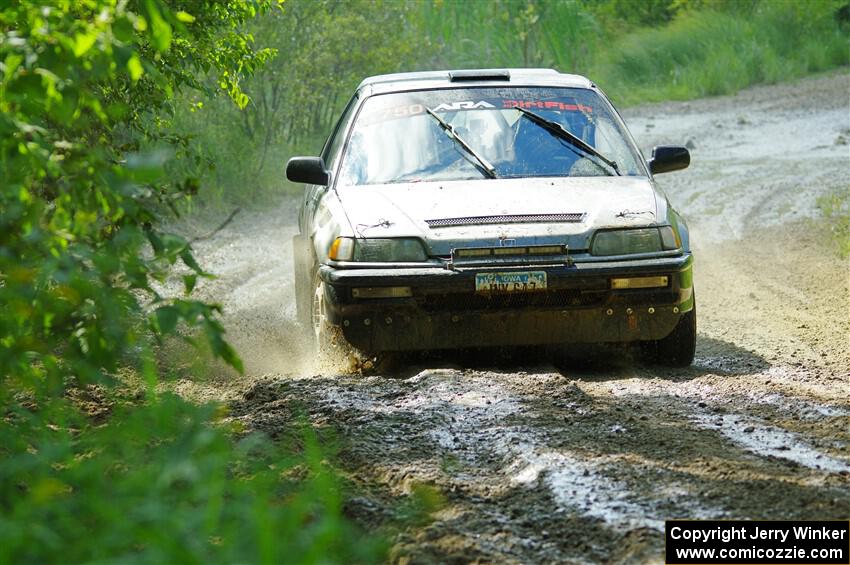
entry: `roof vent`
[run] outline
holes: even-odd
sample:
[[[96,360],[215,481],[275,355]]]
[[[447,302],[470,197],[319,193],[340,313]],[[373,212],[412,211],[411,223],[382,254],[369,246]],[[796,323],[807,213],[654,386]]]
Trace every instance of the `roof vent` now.
[[[505,69],[485,69],[483,70],[458,70],[449,72],[449,76],[450,82],[492,81],[510,81],[510,72]]]

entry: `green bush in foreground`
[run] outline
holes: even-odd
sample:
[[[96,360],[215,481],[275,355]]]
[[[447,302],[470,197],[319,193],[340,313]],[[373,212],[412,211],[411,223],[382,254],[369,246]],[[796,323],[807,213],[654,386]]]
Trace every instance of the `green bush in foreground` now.
[[[256,48],[244,27],[257,13],[272,7],[272,0],[23,0],[0,3],[0,563],[150,562],[319,562],[375,559],[381,548],[356,534],[342,516],[339,484],[307,432],[303,454],[293,458],[252,437],[238,441],[216,423],[213,407],[200,407],[174,397],[154,395],[158,377],[153,350],[158,339],[199,336],[213,354],[240,370],[240,359],[224,339],[217,306],[190,297],[198,278],[207,275],[195,261],[188,240],[164,229],[162,218],[199,189],[198,179],[178,174],[173,161],[193,156],[188,138],[168,132],[161,124],[180,109],[181,91],[221,92],[239,108],[248,103],[240,83],[266,61],[273,51]],[[114,404],[118,372],[129,367],[143,377],[149,389],[146,403]],[[182,296],[160,290],[177,262],[186,266]],[[101,398],[85,398],[97,389]],[[287,469],[303,470],[287,478]]]
[[[239,104],[243,99],[238,80],[259,66],[271,53],[255,49],[233,29],[257,13],[253,4],[239,1],[194,3],[196,16],[157,0],[117,3],[106,0],[44,4],[32,1],[15,2],[0,9],[0,171],[0,407],[7,403],[6,389],[28,389],[52,396],[60,395],[70,379],[79,383],[102,382],[128,357],[147,357],[149,338],[176,334],[180,322],[200,331],[216,354],[238,368],[240,359],[223,339],[217,306],[189,298],[198,276],[205,276],[185,238],[162,230],[160,216],[198,189],[196,179],[166,177],[164,163],[183,148],[183,140],[167,137],[157,126],[158,115],[171,113],[174,91],[199,87],[194,74],[208,71],[220,77],[220,86]],[[193,271],[184,278],[186,297],[162,296],[155,287],[178,261]],[[162,150],[145,150],[156,142]]]
[[[309,428],[304,429],[303,456],[287,455],[256,435],[236,441],[216,423],[215,405],[197,406],[167,394],[139,407],[117,408],[108,425],[93,426],[71,405],[61,400],[32,411],[20,408],[0,425],[0,563],[70,563],[103,562],[186,563],[198,562],[255,563],[376,562],[386,550],[375,538],[365,540],[341,515],[342,500],[339,482],[328,467]]]

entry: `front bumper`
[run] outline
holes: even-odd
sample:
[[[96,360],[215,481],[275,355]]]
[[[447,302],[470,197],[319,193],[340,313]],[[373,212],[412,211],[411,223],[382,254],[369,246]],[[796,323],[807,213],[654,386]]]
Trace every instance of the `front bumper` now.
[[[536,270],[547,272],[547,289],[541,292],[495,295],[475,294],[475,274],[488,269],[393,268],[337,269],[326,265],[320,266],[319,275],[325,283],[325,306],[329,322],[340,327],[347,340],[357,347],[370,352],[498,346],[542,345],[564,343],[592,343],[658,340],[670,334],[683,314],[693,309],[692,254],[684,254],[676,257],[549,266],[499,267],[499,272]],[[611,277],[668,275],[670,283],[665,288],[611,290]],[[412,297],[371,299],[354,298],[352,288],[411,287]]]

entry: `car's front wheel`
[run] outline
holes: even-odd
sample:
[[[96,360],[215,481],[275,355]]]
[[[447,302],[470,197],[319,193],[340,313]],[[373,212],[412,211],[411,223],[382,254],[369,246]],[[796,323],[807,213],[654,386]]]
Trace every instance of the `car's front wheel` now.
[[[315,273],[313,279],[310,313],[311,322],[310,327],[312,331],[313,342],[318,353],[322,355],[331,353],[334,349],[337,336],[335,334],[337,330],[328,322],[325,301],[325,283],[321,279],[317,273]]]
[[[676,367],[686,367],[692,364],[695,355],[696,339],[696,305],[690,311],[682,315],[675,329],[665,338],[647,344],[646,348],[651,360],[661,364]]]
[[[372,368],[375,364],[375,359],[368,357],[351,345],[345,338],[340,328],[330,323],[327,315],[326,292],[326,286],[316,271],[313,277],[312,293],[310,308],[310,327],[312,331],[312,339],[320,366],[351,373],[361,372]]]

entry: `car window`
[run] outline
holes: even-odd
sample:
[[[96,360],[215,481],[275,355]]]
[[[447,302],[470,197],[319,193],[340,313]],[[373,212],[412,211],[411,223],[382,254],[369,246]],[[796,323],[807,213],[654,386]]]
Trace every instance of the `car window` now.
[[[338,182],[344,185],[356,185],[483,178],[482,165],[444,132],[439,120],[425,110],[430,109],[451,126],[457,135],[494,168],[497,176],[503,178],[537,176],[597,176],[614,174],[610,166],[543,128],[515,108],[521,107],[558,124],[617,164],[620,173],[626,175],[644,175],[637,151],[627,139],[605,102],[593,89],[513,87],[449,89],[376,95],[365,101],[355,120],[342,162]]]
[[[321,154],[329,170],[333,171],[336,159],[343,144],[344,143],[348,126],[354,116],[354,108],[356,107],[357,95],[354,95],[347,105],[342,115],[338,121],[335,129],[331,136],[326,143]]]

